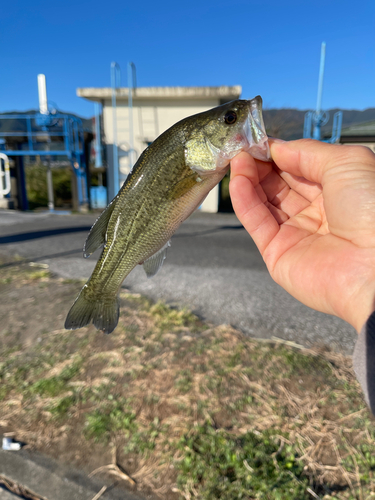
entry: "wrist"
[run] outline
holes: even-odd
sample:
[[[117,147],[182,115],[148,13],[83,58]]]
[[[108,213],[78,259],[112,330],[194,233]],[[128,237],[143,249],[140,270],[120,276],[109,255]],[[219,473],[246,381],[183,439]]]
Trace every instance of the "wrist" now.
[[[375,285],[371,284],[372,285],[358,287],[355,300],[350,298],[348,306],[343,308],[339,316],[350,324],[356,329],[359,334],[368,319],[375,310]]]

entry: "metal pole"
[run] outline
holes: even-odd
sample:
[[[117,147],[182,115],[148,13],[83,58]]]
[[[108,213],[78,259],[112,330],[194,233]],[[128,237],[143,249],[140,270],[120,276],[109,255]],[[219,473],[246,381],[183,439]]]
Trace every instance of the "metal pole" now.
[[[39,106],[39,110],[42,115],[49,115],[48,107],[48,103],[46,85],[46,79],[44,74],[38,74],[38,84]],[[54,212],[54,200],[53,183],[51,166],[50,161],[50,157],[47,156],[47,181],[48,203],[48,208],[50,212]],[[47,149],[49,151],[50,137],[48,134],[47,138]],[[48,133],[46,127],[43,127],[46,132]]]
[[[48,108],[48,103],[46,85],[46,79],[44,74],[38,74],[37,78],[38,82],[39,107],[40,113],[46,115],[50,114],[49,113]]]
[[[95,167],[98,168],[102,166],[101,144],[100,122],[100,104],[96,101],[94,105],[95,109]]]
[[[321,127],[324,121],[323,117],[324,115],[321,110],[322,97],[323,85],[324,74],[325,60],[325,55],[326,43],[322,41],[321,49],[320,68],[319,75],[318,88],[318,92],[316,110],[314,118],[314,123],[313,138],[317,140],[321,140]]]
[[[323,86],[324,73],[325,63],[325,59],[326,43],[322,41],[321,50],[320,67],[319,76],[318,89],[317,104],[316,111],[317,115],[319,115],[321,111],[322,96]]]
[[[54,212],[54,197],[53,186],[52,171],[49,159],[48,161],[47,170],[47,180],[48,200],[48,208],[50,212]]]
[[[46,156],[47,164],[47,182],[48,204],[48,208],[50,212],[54,212],[54,197],[53,182],[51,164],[51,158],[50,156]],[[47,150],[50,150],[50,137],[48,136],[47,142],[46,146]]]
[[[128,65],[128,100],[129,122],[129,147],[130,145],[129,155],[130,169],[132,169],[134,162],[134,142],[133,119],[133,88],[135,88],[135,80],[136,70],[135,66],[133,62],[129,62]]]
[[[112,107],[113,129],[113,192],[109,193],[109,201],[111,201],[117,193],[119,189],[119,166],[118,157],[117,134],[117,128],[116,105],[116,82],[119,87],[120,85],[120,66],[115,62],[111,62],[111,76],[112,98]]]

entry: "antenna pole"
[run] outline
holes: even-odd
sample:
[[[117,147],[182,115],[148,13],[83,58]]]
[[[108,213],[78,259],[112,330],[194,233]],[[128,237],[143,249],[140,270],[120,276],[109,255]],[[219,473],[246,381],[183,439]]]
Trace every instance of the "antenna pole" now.
[[[39,109],[41,114],[46,115],[48,114],[48,103],[47,96],[46,83],[46,79],[44,74],[38,74],[37,77],[38,85],[39,105]]]
[[[322,97],[323,85],[324,75],[325,65],[325,61],[326,43],[322,42],[321,48],[320,69],[319,74],[318,89],[317,102],[316,111],[317,115],[319,115],[321,111]]]

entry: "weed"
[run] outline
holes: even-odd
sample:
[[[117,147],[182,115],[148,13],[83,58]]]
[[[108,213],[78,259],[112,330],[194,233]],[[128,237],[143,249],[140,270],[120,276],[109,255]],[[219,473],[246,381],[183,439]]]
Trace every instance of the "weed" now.
[[[193,329],[196,327],[199,321],[197,317],[192,313],[184,308],[180,310],[169,307],[164,302],[158,302],[150,308],[150,313],[153,317],[155,321],[157,327],[164,331],[171,328],[176,327],[189,327]]]
[[[229,368],[233,368],[239,364],[241,363],[241,353],[243,349],[243,346],[240,344],[237,348],[235,352],[231,355],[228,361],[227,365]]]
[[[69,412],[70,409],[75,405],[77,401],[77,397],[74,395],[69,395],[60,399],[55,403],[48,408],[52,415],[58,418],[62,418],[66,416]]]
[[[194,354],[198,355],[199,356],[204,354],[207,348],[206,343],[204,340],[199,340],[195,343],[192,346]]]
[[[84,284],[85,282],[85,280],[74,278],[65,278],[61,280],[61,283],[66,284]]]
[[[289,372],[284,375],[288,376],[295,375],[318,374],[328,377],[331,373],[330,365],[324,358],[317,356],[307,355],[298,351],[281,347],[279,347],[270,354],[280,358],[283,362],[284,366],[289,369]]]
[[[282,500],[299,500],[310,498],[306,491],[308,484],[308,480],[303,474],[303,462],[298,459],[297,451],[291,446],[284,446],[277,443],[277,439],[268,431],[256,434],[249,432],[241,436],[233,436],[224,431],[214,429],[209,423],[197,427],[181,439],[179,443],[180,449],[184,451],[184,458],[175,464],[179,472],[178,479],[179,488],[185,493],[186,497],[193,495],[203,500],[219,499],[226,500],[255,498],[265,500],[273,499]]]
[[[235,413],[239,411],[244,411],[247,406],[253,406],[253,408],[256,404],[256,400],[255,402],[254,399],[251,395],[246,394],[236,399],[228,404],[228,409]]]
[[[0,285],[6,285],[11,283],[12,281],[12,277],[8,277],[0,279]]]
[[[193,379],[192,376],[191,371],[187,370],[184,370],[180,372],[179,376],[176,381],[175,384],[179,391],[184,394],[185,393],[189,392],[192,386]]]
[[[65,381],[58,377],[52,377],[50,378],[42,379],[36,382],[29,388],[30,392],[34,394],[38,394],[44,396],[49,396],[54,397],[61,393],[66,387]]]
[[[38,270],[36,271],[30,272],[28,275],[28,279],[33,280],[39,280],[47,278],[51,277],[50,276],[50,272],[46,270]]]
[[[77,359],[74,363],[64,368],[60,374],[52,377],[41,379],[31,385],[29,389],[31,393],[42,395],[47,395],[52,397],[56,396],[68,388],[68,382],[79,372],[81,364],[81,359]]]
[[[146,405],[153,405],[157,404],[160,400],[160,398],[158,395],[154,394],[152,394],[144,396],[143,400]]]
[[[127,405],[126,401],[122,400],[112,404],[108,403],[100,408],[91,413],[88,414],[86,420],[86,436],[90,438],[91,437],[98,441],[103,439],[107,440],[109,436],[117,432],[123,432],[127,436],[134,433],[137,429],[137,424],[135,423],[136,415],[131,411],[124,409]]]
[[[9,388],[6,386],[2,385],[1,387],[0,385],[0,401],[3,401],[6,397],[9,391]]]
[[[82,363],[82,359],[78,357],[77,357],[73,363],[64,368],[60,375],[59,376],[62,380],[67,381],[71,380],[80,370]]]
[[[348,471],[354,472],[358,469],[361,479],[364,483],[368,482],[375,471],[375,444],[373,443],[360,444],[356,451],[356,454],[351,454],[347,457],[345,459],[343,464]]]
[[[139,325],[135,324],[129,324],[125,329],[126,333],[132,334],[136,334],[139,330]]]
[[[147,430],[134,432],[129,435],[127,443],[124,448],[125,453],[133,452],[135,451],[140,454],[144,456],[148,456],[149,452],[155,449],[156,443],[156,439],[162,434],[166,433],[168,427],[164,426],[161,426],[158,418],[155,418],[149,426]]]

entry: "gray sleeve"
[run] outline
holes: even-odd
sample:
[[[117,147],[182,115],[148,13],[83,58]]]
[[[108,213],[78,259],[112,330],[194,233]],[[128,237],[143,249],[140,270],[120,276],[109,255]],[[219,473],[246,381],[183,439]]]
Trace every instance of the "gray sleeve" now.
[[[353,362],[354,370],[363,390],[366,402],[375,416],[375,312],[373,312],[362,329],[357,340],[353,355]]]

